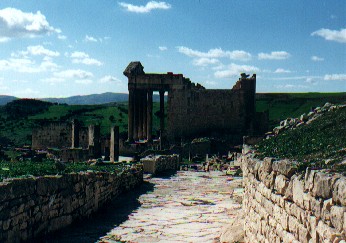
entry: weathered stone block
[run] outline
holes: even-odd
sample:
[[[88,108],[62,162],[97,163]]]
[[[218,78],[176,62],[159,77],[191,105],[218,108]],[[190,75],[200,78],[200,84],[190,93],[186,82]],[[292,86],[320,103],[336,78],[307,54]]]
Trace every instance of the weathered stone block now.
[[[278,173],[283,175],[289,178],[292,176],[293,176],[297,169],[296,163],[288,160],[282,160],[278,161],[275,161],[272,166],[272,168],[273,170],[278,172]]]
[[[325,199],[328,199],[332,197],[332,193],[333,185],[335,182],[339,177],[334,177],[330,175],[320,172],[319,172],[315,174],[314,183],[314,184],[311,194],[312,192],[312,196],[319,197],[321,197]]]
[[[330,220],[333,226],[340,232],[343,230],[343,226],[344,218],[345,209],[344,207],[336,206],[331,206],[330,211]]]
[[[293,185],[292,189],[293,195],[293,200],[299,207],[303,208],[304,206],[304,183],[300,176],[293,178]]]
[[[278,194],[283,195],[285,195],[286,190],[289,184],[289,181],[287,177],[283,175],[279,174],[281,175],[276,176],[275,180],[275,184],[274,188]]]
[[[312,170],[309,168],[306,169],[305,178],[305,184],[304,188],[306,192],[308,191],[312,191],[314,184],[314,180],[315,174],[319,171],[313,170]]]
[[[346,178],[344,177],[336,181],[334,185],[333,186],[333,193],[332,197],[334,202],[343,206],[346,206]]]

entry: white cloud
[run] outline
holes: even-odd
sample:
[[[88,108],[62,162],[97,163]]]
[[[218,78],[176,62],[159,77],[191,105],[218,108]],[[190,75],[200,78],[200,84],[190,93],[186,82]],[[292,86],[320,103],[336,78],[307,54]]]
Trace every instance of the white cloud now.
[[[324,77],[320,76],[293,76],[289,77],[269,77],[265,79],[272,80],[300,80],[317,79],[321,79]]]
[[[179,52],[184,54],[190,57],[205,58],[218,58],[227,57],[233,60],[237,60],[244,61],[250,60],[251,58],[252,57],[250,53],[240,50],[229,51],[225,51],[220,48],[211,49],[207,52],[203,52],[191,49],[191,48],[186,47],[182,46],[177,46],[178,52]]]
[[[58,37],[58,39],[63,40],[67,39],[68,38],[64,35],[59,34]]]
[[[84,41],[87,42],[97,42],[98,40],[94,37],[86,35]]]
[[[59,72],[54,73],[54,76],[58,78],[67,79],[89,79],[93,77],[93,74],[90,72],[78,69],[69,69],[71,70],[67,70]]]
[[[44,46],[38,45],[36,46],[28,46],[27,49],[26,53],[29,54],[36,56],[37,55],[43,56],[54,57],[60,56],[60,53],[56,51],[52,51],[43,47]]]
[[[93,83],[93,81],[89,79],[82,79],[80,80],[76,80],[75,83],[80,84],[86,85],[89,84]]]
[[[334,30],[332,30],[323,28],[321,29],[316,31],[310,34],[313,36],[319,36],[325,39],[325,40],[334,41],[341,43],[346,43],[346,29]]]
[[[15,90],[14,95],[17,96],[23,97],[24,96],[29,96],[36,95],[40,93],[38,90],[34,90],[30,88],[27,88],[22,90],[16,91]]]
[[[346,81],[346,74],[327,74],[324,76],[324,80],[326,80],[330,81],[335,80]]]
[[[282,68],[278,68],[273,72],[276,73],[292,73],[290,72],[292,71],[288,70]]]
[[[197,58],[193,60],[193,65],[198,66],[207,66],[213,64],[218,64],[221,62],[217,59],[213,58]]]
[[[267,59],[268,60],[282,60],[287,59],[291,56],[288,52],[284,51],[274,51],[270,53],[259,53],[258,55],[258,59],[263,60]]]
[[[217,84],[217,82],[213,81],[206,80],[208,81],[204,82],[208,85],[212,86],[216,86]]]
[[[0,10],[0,24],[1,28],[0,35],[0,42],[8,41],[13,38],[20,38],[27,37],[31,38],[47,34],[56,33],[61,33],[61,30],[55,28],[50,25],[43,14],[39,10],[35,13],[27,13],[17,9],[13,8],[6,8]]]
[[[244,65],[238,65],[233,63],[229,65],[226,70],[218,71],[215,72],[214,75],[217,78],[226,78],[230,77],[239,76],[240,74],[246,72],[244,73],[258,72],[259,70],[260,69],[254,66]]]
[[[115,77],[110,75],[107,75],[105,76],[100,79],[99,78],[99,83],[107,83],[114,82],[119,84],[123,82],[119,79]]]
[[[90,58],[88,54],[83,52],[74,52],[71,54],[72,62],[77,64],[94,65],[99,66],[103,65],[103,63],[96,59],[92,58]]]
[[[281,89],[297,89],[295,88],[307,89],[308,87],[309,86],[301,85],[286,84],[284,85],[277,85],[274,87]]]
[[[120,2],[119,5],[126,9],[126,11],[138,13],[148,13],[156,9],[161,9],[166,10],[171,8],[171,6],[169,3],[163,2],[150,1],[144,6],[142,5],[138,6],[131,4],[123,2]]]
[[[320,61],[324,61],[324,58],[323,58],[316,56],[312,56],[311,59],[312,61],[316,61],[316,62]]]
[[[230,59],[237,60],[245,61],[250,60],[252,56],[251,55],[250,53],[240,50],[236,50],[234,51],[228,52],[228,56],[229,54]]]
[[[0,60],[0,71],[9,70],[22,73],[37,73],[56,70],[58,67],[58,65],[54,63],[49,59],[45,59],[39,64],[38,65],[33,61],[27,58],[11,58],[7,60]]]
[[[65,79],[64,78],[50,77],[52,78],[41,79],[42,82],[47,83],[51,85],[55,85],[56,84],[65,82]]]
[[[159,50],[161,51],[165,51],[169,49],[165,46],[159,46]]]

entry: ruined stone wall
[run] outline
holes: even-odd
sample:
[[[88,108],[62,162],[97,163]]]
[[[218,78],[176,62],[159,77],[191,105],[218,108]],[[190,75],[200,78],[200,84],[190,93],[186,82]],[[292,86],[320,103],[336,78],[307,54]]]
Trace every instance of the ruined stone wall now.
[[[295,164],[287,160],[275,161],[270,158],[266,158],[262,161],[255,159],[251,154],[242,156],[242,164],[245,190],[244,194],[243,207],[245,218],[244,230],[245,232],[245,242],[287,242],[326,243],[339,242],[346,239],[346,177],[336,174],[332,175],[319,171],[312,171],[308,169],[305,173],[300,174],[296,172],[296,168]]]
[[[49,147],[52,148],[64,148],[71,147],[72,143],[72,127],[71,123],[63,122],[49,122],[37,128],[33,129],[32,134],[32,149],[44,149]],[[87,148],[88,146],[88,129],[83,127],[79,131],[79,139],[80,147]]]
[[[0,183],[0,242],[9,242],[13,243],[34,238],[62,228],[69,225],[74,221],[90,215],[122,192],[133,188],[141,183],[143,178],[142,170],[133,174],[128,172],[123,172],[119,174],[101,173],[80,173],[68,174],[60,176],[48,176],[36,178],[18,179],[13,179]]]
[[[210,135],[211,132],[218,133],[227,133],[244,135],[246,130],[250,128],[249,120],[253,119],[251,112],[246,109],[246,98],[249,92],[242,90],[207,90],[203,89],[195,90],[187,90],[172,90],[169,94],[168,104],[167,135],[170,140],[174,140],[175,138],[203,135]]]
[[[155,174],[168,170],[177,170],[179,167],[179,156],[177,155],[158,155],[160,156],[146,157],[140,160],[143,164],[143,171],[147,173]]]

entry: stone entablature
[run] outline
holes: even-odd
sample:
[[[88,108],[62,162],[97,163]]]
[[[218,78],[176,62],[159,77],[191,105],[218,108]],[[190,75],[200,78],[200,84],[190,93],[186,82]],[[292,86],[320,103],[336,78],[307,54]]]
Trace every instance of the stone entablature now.
[[[253,154],[248,154],[242,156],[242,165],[245,190],[243,204],[245,219],[244,229],[245,233],[245,242],[287,242],[322,243],[345,242],[346,238],[346,177],[336,174],[330,174],[319,171],[307,169],[305,173],[301,174],[296,172],[297,167],[295,163],[288,160],[283,160],[275,161],[271,158],[265,158],[263,161],[253,158]]]
[[[0,183],[0,242],[9,243],[13,243],[20,242],[55,231],[69,225],[74,221],[90,215],[95,212],[101,207],[124,191],[132,189],[143,181],[143,171],[140,170],[134,173],[127,171],[117,174],[113,173],[95,172],[86,172],[74,173],[57,176],[48,176],[33,178],[26,178],[10,179]]]

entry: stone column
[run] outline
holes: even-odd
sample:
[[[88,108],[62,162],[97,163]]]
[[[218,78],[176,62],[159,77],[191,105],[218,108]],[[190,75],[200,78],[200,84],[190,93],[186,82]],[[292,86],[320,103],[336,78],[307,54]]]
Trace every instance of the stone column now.
[[[72,141],[71,148],[78,148],[79,146],[79,123],[77,119],[74,119],[72,122],[72,139],[71,137]]]
[[[128,142],[133,142],[134,138],[134,90],[131,89],[132,90],[129,90],[128,108]]]
[[[143,96],[143,139],[147,139],[147,91],[144,91]]]
[[[133,139],[136,141],[138,141],[138,132],[139,116],[139,92],[137,89],[134,94],[134,113],[133,134]]]
[[[119,159],[119,126],[114,126],[112,127],[111,128],[111,132],[110,149],[110,161],[113,162],[118,161]]]
[[[153,91],[151,90],[148,91],[147,109],[147,139],[150,143],[152,140],[152,118],[153,100]]]
[[[88,129],[88,133],[89,147],[90,155],[94,158],[100,158],[101,156],[101,152],[100,133],[100,125],[89,125]]]
[[[163,90],[159,91],[160,97],[160,123],[161,137],[162,139],[162,135],[164,134],[164,114],[165,116],[164,111],[164,95],[165,91],[161,91]]]
[[[141,90],[139,94],[139,109],[138,113],[139,117],[138,130],[138,135],[139,139],[143,139],[144,136],[143,131],[143,97],[144,99],[143,95],[143,91]]]

